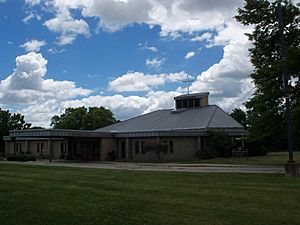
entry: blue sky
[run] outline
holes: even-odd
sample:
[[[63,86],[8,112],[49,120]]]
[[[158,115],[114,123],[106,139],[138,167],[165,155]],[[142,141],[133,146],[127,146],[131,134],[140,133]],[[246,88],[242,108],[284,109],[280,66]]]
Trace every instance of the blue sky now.
[[[248,99],[254,89],[249,76],[253,69],[249,59],[247,50],[251,45],[244,34],[251,28],[243,27],[233,19],[237,8],[243,5],[243,0],[214,1],[194,0],[174,0],[170,1],[148,0],[29,0],[0,0],[0,25],[1,29],[0,42],[0,107],[24,114],[27,121],[39,126],[48,126],[52,116],[63,112],[66,107],[91,106],[104,106],[111,109],[118,119],[124,119],[154,110],[173,107],[173,97],[186,92],[186,85],[181,81],[188,77],[193,80],[190,88],[192,92],[210,91],[210,104],[216,104],[229,111],[236,107],[241,107],[243,102]]]

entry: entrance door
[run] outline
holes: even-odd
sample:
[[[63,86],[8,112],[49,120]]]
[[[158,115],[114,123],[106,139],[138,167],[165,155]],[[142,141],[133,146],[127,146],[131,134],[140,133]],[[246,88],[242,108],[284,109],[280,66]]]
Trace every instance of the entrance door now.
[[[83,152],[82,156],[83,160],[93,160],[93,151],[91,143],[87,142],[83,142],[81,147],[82,149],[82,154]]]

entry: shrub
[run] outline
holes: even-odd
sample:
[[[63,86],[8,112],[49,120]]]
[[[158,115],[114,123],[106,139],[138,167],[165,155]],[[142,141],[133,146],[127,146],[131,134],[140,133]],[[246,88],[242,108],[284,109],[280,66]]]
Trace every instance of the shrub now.
[[[197,157],[199,157],[201,159],[211,159],[216,157],[216,155],[213,149],[209,149],[205,150],[202,150],[197,153]]]
[[[232,150],[233,144],[232,146],[231,140],[229,136],[226,132],[222,131],[209,131],[208,134],[209,135],[207,141],[208,139],[208,150],[213,150],[215,153],[215,157],[231,157],[232,155]]]
[[[32,155],[24,154],[19,154],[15,155],[10,155],[7,157],[7,161],[36,161],[36,157]]]
[[[268,152],[268,151],[263,145],[258,142],[252,141],[247,141],[245,144],[245,148],[249,150],[248,151],[249,156],[263,156],[267,154]]]
[[[116,156],[115,152],[114,151],[107,153],[108,159],[108,160],[113,161],[115,161],[117,157]]]

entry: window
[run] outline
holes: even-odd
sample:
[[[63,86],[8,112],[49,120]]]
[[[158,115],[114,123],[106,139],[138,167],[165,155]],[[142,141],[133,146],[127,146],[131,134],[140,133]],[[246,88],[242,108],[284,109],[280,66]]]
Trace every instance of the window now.
[[[163,141],[164,145],[168,147],[168,142],[167,141]],[[164,153],[167,154],[168,153],[168,149],[170,148],[168,148],[164,150]]]
[[[64,143],[62,141],[61,143],[61,154],[65,153],[64,147]]]
[[[203,150],[207,147],[205,145],[205,141],[204,137],[201,137],[201,150]]]
[[[44,151],[44,143],[37,143],[37,153],[43,153]]]
[[[189,99],[188,102],[188,106],[189,108],[193,108],[194,106],[194,99]]]
[[[142,140],[141,145],[142,154],[145,154],[146,153],[145,148],[145,141],[143,141]]]
[[[187,100],[183,100],[183,108],[187,108]]]
[[[40,149],[42,154],[44,151],[44,143],[40,143],[41,148]]]
[[[176,108],[178,109],[182,108],[182,100],[176,100]]]
[[[200,107],[200,99],[195,99],[195,107]]]
[[[173,141],[169,141],[169,153],[172,154],[174,153],[174,150]]]
[[[22,143],[16,143],[16,151],[17,153],[21,153],[22,151]]]
[[[135,154],[139,154],[140,152],[140,150],[139,141],[135,141]]]

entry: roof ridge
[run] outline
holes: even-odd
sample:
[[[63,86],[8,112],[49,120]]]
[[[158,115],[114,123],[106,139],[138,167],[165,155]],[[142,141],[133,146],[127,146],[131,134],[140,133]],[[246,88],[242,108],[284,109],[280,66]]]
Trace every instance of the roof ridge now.
[[[218,106],[216,105],[213,106],[215,107],[214,111],[211,116],[208,122],[206,127],[209,128],[210,124],[211,124],[212,120],[213,119],[216,112],[218,108]]]

